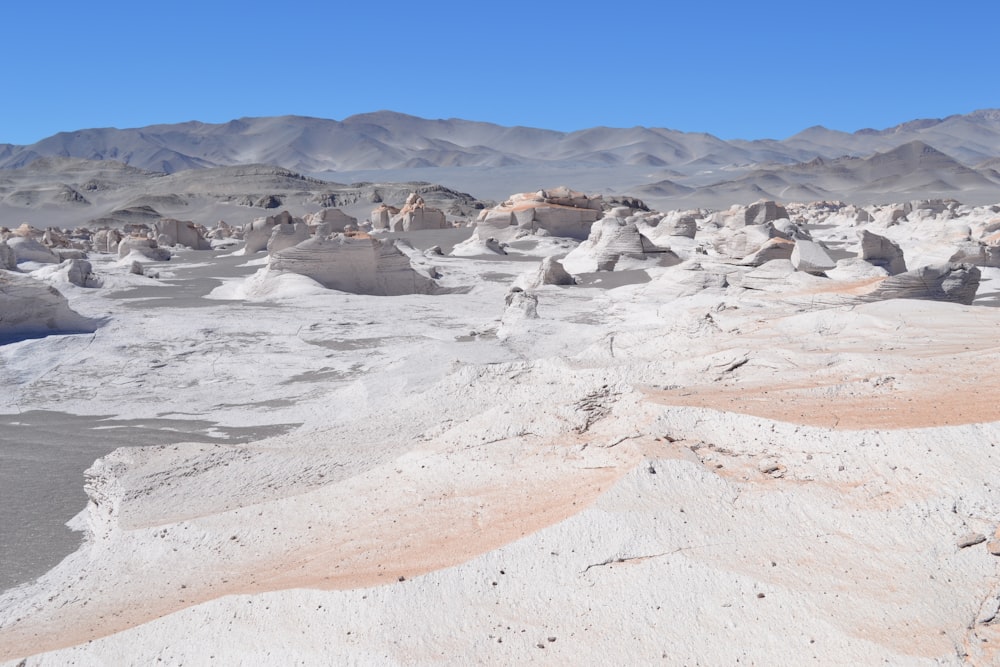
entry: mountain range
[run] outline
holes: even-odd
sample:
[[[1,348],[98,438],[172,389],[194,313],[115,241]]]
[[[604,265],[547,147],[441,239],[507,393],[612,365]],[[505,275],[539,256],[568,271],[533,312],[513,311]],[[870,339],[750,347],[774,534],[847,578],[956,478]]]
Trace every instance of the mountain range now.
[[[597,127],[571,132],[499,125],[456,119],[430,120],[388,111],[351,116],[341,121],[295,116],[244,118],[220,124],[193,122],[128,129],[101,128],[59,133],[28,146],[0,144],[0,169],[19,169],[45,156],[119,161],[135,168],[168,174],[186,170],[252,164],[274,165],[319,178],[335,178],[373,172],[432,180],[472,191],[478,196],[498,198],[510,192],[475,192],[478,183],[535,189],[556,183],[518,182],[517,174],[544,175],[587,188],[601,181],[651,198],[700,205],[719,205],[764,196],[778,199],[835,198],[863,201],[949,195],[963,199],[1000,201],[1000,110],[980,110],[969,114],[911,121],[884,130],[864,129],[850,134],[815,126],[782,140],[724,140],[709,134],[645,127],[621,128]],[[457,177],[460,182],[428,177],[432,174]],[[574,174],[587,172],[583,183],[574,182]]]

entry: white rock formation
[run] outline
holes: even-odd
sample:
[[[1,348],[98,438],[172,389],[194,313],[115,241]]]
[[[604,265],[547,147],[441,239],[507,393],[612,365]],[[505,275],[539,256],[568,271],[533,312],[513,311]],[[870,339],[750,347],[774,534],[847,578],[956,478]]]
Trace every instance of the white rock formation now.
[[[57,265],[47,265],[33,272],[32,277],[44,280],[56,285],[73,285],[88,288],[100,287],[103,283],[94,273],[90,262],[83,259],[68,259]]]
[[[387,230],[394,232],[404,232],[434,229],[442,229],[450,227],[443,212],[435,208],[427,207],[422,197],[412,192],[407,198],[405,204],[396,214],[391,216],[388,222]],[[379,215],[377,219],[381,222],[383,216]]]
[[[857,232],[861,243],[858,257],[875,265],[883,267],[892,275],[902,273],[907,271],[904,255],[899,245],[887,238],[870,232],[866,229],[861,229]]]
[[[836,263],[829,255],[826,249],[818,242],[802,239],[796,239],[790,257],[792,264],[796,270],[816,274],[821,274],[836,267]]]
[[[11,236],[6,242],[13,252],[18,263],[25,262],[48,263],[57,264],[62,260],[51,250],[43,245],[32,236]]]
[[[81,316],[70,308],[66,299],[56,288],[33,278],[0,270],[0,341],[5,342],[26,338],[32,338],[58,334],[93,332],[96,328],[95,322]]]
[[[899,274],[891,275],[883,281],[871,292],[862,296],[865,301],[878,301],[888,299],[924,299],[951,302],[969,305],[973,302],[980,283],[981,273],[977,267],[967,264],[947,264],[934,266],[926,266]]]
[[[571,271],[578,273],[598,271],[612,271],[622,257],[640,260],[646,259],[646,249],[654,249],[652,244],[642,236],[634,223],[626,222],[625,217],[605,217],[593,223],[589,237],[565,257],[564,264],[569,266]]]
[[[271,235],[266,247],[268,253],[271,254],[298,244],[311,237],[310,227],[305,222],[283,222],[276,223],[272,228]]]
[[[196,250],[206,250],[212,248],[201,231],[193,222],[164,218],[154,223],[154,231],[159,244],[170,246],[180,245]]]
[[[244,226],[243,235],[245,243],[243,253],[249,255],[265,250],[271,238],[273,228],[279,224],[291,225],[298,221],[286,210],[275,216],[270,216],[256,219]]]
[[[400,209],[388,205],[383,203],[373,210],[370,216],[370,222],[374,231],[390,231],[392,218],[400,212]]]
[[[114,254],[118,252],[118,244],[123,239],[122,235],[119,231],[112,229],[101,229],[94,233],[92,240],[92,247],[95,252]]]
[[[348,215],[337,208],[329,207],[303,217],[304,221],[313,228],[314,234],[320,236],[328,236],[335,233],[342,233],[346,231],[356,231],[358,227],[358,219]]]
[[[765,223],[788,218],[788,213],[786,208],[773,201],[767,200],[761,200],[747,207],[744,213],[743,219],[744,225],[759,225]]]
[[[553,257],[545,257],[537,269],[520,275],[515,281],[514,285],[525,291],[536,289],[545,285],[557,285],[564,286],[575,285],[577,281],[564,267],[560,261]]]
[[[603,215],[602,197],[598,196],[591,197],[564,187],[549,190],[511,195],[509,199],[493,209],[483,210],[477,221],[475,235],[481,238],[491,237],[507,242],[532,234],[543,234],[585,240],[589,235],[592,224]]]
[[[122,239],[118,244],[117,250],[119,259],[124,259],[131,256],[135,259],[143,259],[151,261],[169,261],[171,257],[170,249],[160,247],[155,240],[130,236]]]
[[[0,240],[0,269],[7,270],[12,270],[16,269],[17,263],[17,258],[15,252],[5,241]]]
[[[313,237],[298,244],[272,253],[269,258],[268,266],[271,271],[295,273],[307,276],[325,287],[351,293],[384,296],[432,293],[437,287],[433,280],[414,269],[409,258],[389,242],[384,242],[366,235],[349,236],[338,235],[331,238]]]

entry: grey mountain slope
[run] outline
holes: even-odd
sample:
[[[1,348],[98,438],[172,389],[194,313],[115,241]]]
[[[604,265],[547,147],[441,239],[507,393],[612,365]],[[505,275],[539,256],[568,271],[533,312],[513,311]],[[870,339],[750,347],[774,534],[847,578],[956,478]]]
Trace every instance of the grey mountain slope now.
[[[726,141],[708,134],[642,127],[622,128],[597,127],[571,132],[507,126],[456,119],[430,120],[388,111],[353,116],[341,121],[295,116],[245,118],[221,124],[192,122],[127,129],[103,128],[60,133],[28,146],[0,145],[0,167],[17,168],[43,156],[75,157],[99,160],[112,159],[152,171],[175,172],[187,169],[255,163],[273,164],[308,173],[415,167],[455,167],[554,166],[634,164],[678,168],[690,174],[723,165],[751,165],[769,162],[787,164],[847,156],[863,157],[919,139],[969,165],[1000,157],[1000,113],[990,110],[933,121],[916,121],[880,131],[840,132],[813,127],[784,140]]]
[[[1000,185],[995,171],[967,167],[943,152],[920,141],[910,142],[865,158],[843,157],[832,160],[816,158],[809,162],[790,165],[776,165],[749,171],[734,178],[711,183],[686,193],[678,192],[672,195],[658,182],[637,188],[638,192],[652,197],[661,196],[696,205],[718,205],[722,197],[729,197],[736,201],[745,201],[755,196],[765,196],[784,201],[840,199],[857,203],[871,203],[913,198],[949,196],[973,203],[984,203],[1000,200]]]

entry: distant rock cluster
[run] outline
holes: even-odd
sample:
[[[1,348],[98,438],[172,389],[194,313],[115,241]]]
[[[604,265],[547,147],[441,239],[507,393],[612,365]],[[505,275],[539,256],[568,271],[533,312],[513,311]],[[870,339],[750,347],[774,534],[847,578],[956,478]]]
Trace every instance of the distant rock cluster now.
[[[560,260],[559,267],[574,274],[633,269],[651,270],[674,266],[682,273],[672,275],[675,280],[769,294],[771,298],[823,307],[896,298],[925,299],[971,304],[975,298],[983,267],[996,267],[1000,246],[1000,207],[967,207],[954,200],[927,200],[863,208],[832,201],[784,206],[768,199],[718,212],[701,209],[663,213],[624,206],[602,209],[599,198],[588,198],[563,188],[515,196],[480,215],[473,237],[453,254],[469,256],[471,248],[488,249],[487,244],[529,238],[542,239],[560,232],[578,237],[586,224],[590,227],[587,238]],[[521,289],[548,284],[541,277],[528,274],[515,284]],[[902,245],[913,248],[917,257],[908,263]],[[707,274],[705,280],[693,280],[692,272]],[[933,248],[935,255],[920,254],[922,248]]]
[[[970,207],[953,200],[935,199],[863,207],[832,201],[782,205],[770,199],[722,210],[694,209],[658,212],[637,198],[606,198],[560,187],[513,195],[477,216],[470,236],[448,254],[454,258],[533,253],[542,264],[516,280],[518,312],[536,313],[532,291],[548,285],[569,286],[587,282],[580,276],[639,270],[663,283],[676,282],[678,294],[705,289],[736,290],[740,294],[820,307],[901,298],[973,303],[984,268],[1000,268],[1000,206]],[[380,202],[363,222],[331,206],[297,218],[287,211],[256,219],[240,228],[221,221],[211,229],[197,223],[170,218],[98,228],[40,229],[25,224],[14,229],[0,228],[0,268],[25,276],[16,280],[45,281],[49,286],[95,288],[104,284],[88,259],[88,253],[112,254],[130,274],[143,276],[147,262],[167,262],[178,249],[204,250],[242,245],[241,254],[267,253],[267,262],[247,294],[268,293],[283,276],[298,275],[324,288],[369,295],[431,294],[439,291],[439,270],[431,261],[442,254],[439,248],[422,253],[403,241],[384,238],[386,234],[452,229],[457,225],[413,191],[400,209]],[[13,319],[7,316],[3,325],[11,330]]]

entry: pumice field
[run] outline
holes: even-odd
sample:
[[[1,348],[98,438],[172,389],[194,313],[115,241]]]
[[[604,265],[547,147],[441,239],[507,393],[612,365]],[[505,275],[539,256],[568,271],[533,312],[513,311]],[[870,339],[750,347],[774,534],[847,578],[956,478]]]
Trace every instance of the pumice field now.
[[[554,132],[380,112],[338,121],[291,117],[63,133],[29,146],[0,145],[0,664],[7,665],[848,665],[998,665],[1000,656],[1000,111],[979,112],[850,135],[814,127],[785,141],[726,142],[707,135],[642,128]]]

